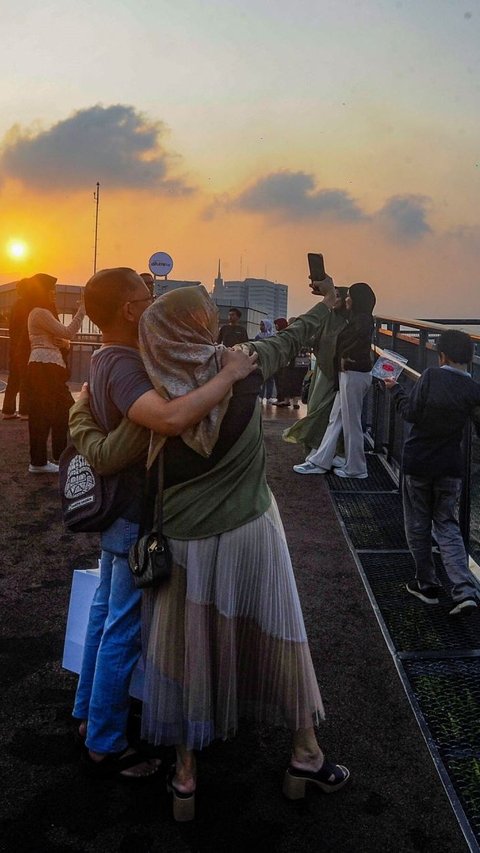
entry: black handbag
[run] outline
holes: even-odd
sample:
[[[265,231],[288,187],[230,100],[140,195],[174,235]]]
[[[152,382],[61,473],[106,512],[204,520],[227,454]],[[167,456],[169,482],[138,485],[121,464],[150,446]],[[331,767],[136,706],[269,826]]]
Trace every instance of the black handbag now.
[[[140,529],[139,539],[129,549],[128,560],[136,588],[149,588],[156,587],[170,578],[172,570],[172,558],[168,543],[162,532],[163,522],[163,447],[148,474],[144,499],[143,519]]]

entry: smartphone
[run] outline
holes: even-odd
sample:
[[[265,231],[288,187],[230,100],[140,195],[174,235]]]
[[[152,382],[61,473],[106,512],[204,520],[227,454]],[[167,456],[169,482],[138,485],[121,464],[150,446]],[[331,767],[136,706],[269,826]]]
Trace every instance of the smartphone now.
[[[326,276],[326,271],[325,271],[323,255],[319,253],[309,253],[307,255],[310,273],[310,281],[323,281]]]

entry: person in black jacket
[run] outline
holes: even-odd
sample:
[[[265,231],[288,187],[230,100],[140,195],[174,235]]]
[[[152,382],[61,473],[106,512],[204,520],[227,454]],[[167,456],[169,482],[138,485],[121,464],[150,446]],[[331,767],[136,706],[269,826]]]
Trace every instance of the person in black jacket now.
[[[471,416],[480,425],[480,385],[473,380],[467,372],[467,366],[473,358],[473,343],[467,334],[456,330],[447,330],[440,335],[437,344],[440,367],[426,369],[409,396],[395,380],[384,380],[385,386],[391,391],[397,408],[404,419],[413,425],[404,446],[402,466],[404,475],[403,501],[406,538],[415,563],[417,577],[406,585],[407,591],[427,604],[439,604],[438,593],[441,586],[432,556],[431,541],[432,527],[446,573],[452,585],[451,594],[455,606],[450,612],[451,617],[475,612],[478,605],[478,593],[473,577],[468,568],[468,559],[458,521],[458,509],[464,466],[461,444],[465,425]]]
[[[376,299],[372,289],[367,283],[359,282],[350,286],[346,300],[346,305],[348,312],[348,324],[338,335],[335,354],[334,365],[338,379],[338,389],[333,405],[328,425],[319,448],[311,451],[303,464],[294,466],[293,470],[300,474],[324,474],[332,468],[338,477],[365,479],[368,475],[364,446],[364,440],[361,416],[364,398],[372,384],[371,367],[371,344],[373,328],[373,319],[372,314]],[[337,442],[343,429],[345,457],[336,456]]]

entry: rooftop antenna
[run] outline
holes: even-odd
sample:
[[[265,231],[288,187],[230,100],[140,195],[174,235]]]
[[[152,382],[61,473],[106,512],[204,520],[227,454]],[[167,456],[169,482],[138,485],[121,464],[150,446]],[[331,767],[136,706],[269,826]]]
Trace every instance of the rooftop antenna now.
[[[99,203],[100,193],[100,184],[97,180],[96,186],[96,190],[94,193],[94,199],[96,203],[95,224],[94,256],[93,270],[93,274],[97,273],[96,272],[97,266],[97,256],[98,234]]]

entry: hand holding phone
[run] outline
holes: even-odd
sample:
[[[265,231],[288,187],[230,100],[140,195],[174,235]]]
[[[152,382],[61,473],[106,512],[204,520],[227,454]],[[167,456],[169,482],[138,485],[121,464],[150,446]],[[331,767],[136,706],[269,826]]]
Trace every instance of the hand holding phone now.
[[[310,287],[313,294],[319,296],[323,296],[325,305],[330,308],[334,307],[336,299],[336,293],[334,283],[331,277],[325,274],[325,278],[321,281],[310,282]]]
[[[317,282],[325,280],[326,275],[323,256],[321,253],[309,253],[307,255],[310,273],[309,277],[312,282]]]

